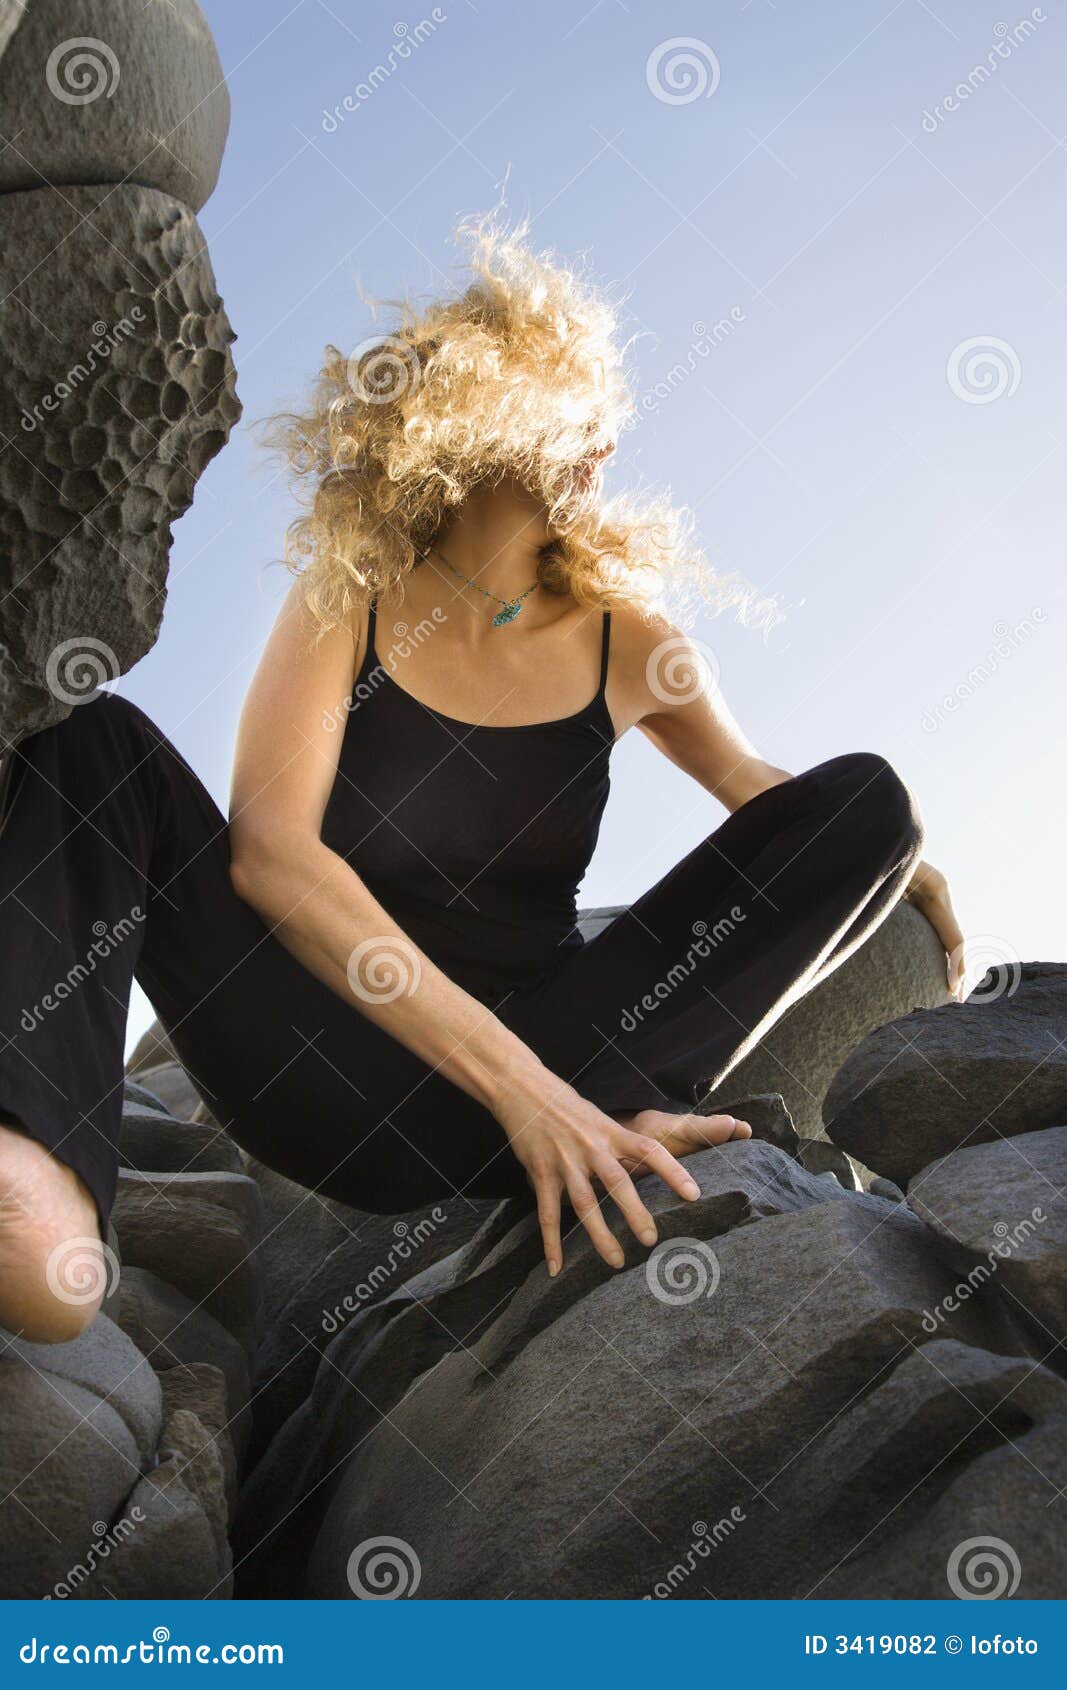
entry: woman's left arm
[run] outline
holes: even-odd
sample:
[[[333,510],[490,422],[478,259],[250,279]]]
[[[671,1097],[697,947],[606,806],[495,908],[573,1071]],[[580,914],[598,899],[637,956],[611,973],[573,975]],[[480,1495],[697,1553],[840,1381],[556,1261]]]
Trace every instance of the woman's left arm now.
[[[733,812],[765,789],[793,778],[790,773],[766,761],[751,743],[726,705],[707,655],[681,631],[659,618],[650,624],[631,612],[613,615],[613,666],[608,701],[618,732],[635,725],[656,748]],[[946,876],[927,862],[918,862],[903,895],[928,918],[946,950],[948,988],[957,999],[963,998],[965,966],[964,937],[954,909]]]

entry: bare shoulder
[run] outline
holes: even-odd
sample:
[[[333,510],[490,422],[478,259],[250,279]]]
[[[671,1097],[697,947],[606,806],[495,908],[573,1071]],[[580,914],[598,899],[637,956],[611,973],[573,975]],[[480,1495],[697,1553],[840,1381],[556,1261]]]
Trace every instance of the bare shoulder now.
[[[609,706],[620,733],[642,721],[655,712],[662,697],[661,672],[684,665],[691,650],[690,642],[685,633],[663,615],[649,613],[633,605],[620,605],[612,610],[611,666],[609,674]]]

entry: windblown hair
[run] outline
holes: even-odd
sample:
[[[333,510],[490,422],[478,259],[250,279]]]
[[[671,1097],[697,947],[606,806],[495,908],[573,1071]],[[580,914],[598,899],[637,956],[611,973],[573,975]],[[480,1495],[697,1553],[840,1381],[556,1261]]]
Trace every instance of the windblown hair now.
[[[400,313],[393,331],[364,340],[347,356],[331,344],[305,410],[271,417],[269,442],[283,453],[306,508],[287,530],[284,559],[291,571],[304,577],[307,604],[322,631],[346,618],[355,604],[392,592],[443,532],[450,514],[476,488],[512,475],[547,506],[553,538],[540,555],[538,574],[542,586],[592,607],[625,601],[651,609],[668,597],[677,608],[694,596],[749,612],[754,595],[745,582],[717,577],[690,542],[691,514],[662,496],[619,496],[599,506],[575,492],[574,469],[590,452],[615,441],[637,414],[623,370],[616,309],[584,275],[526,244],[527,225],[503,232],[490,216],[461,223],[456,237],[469,243],[469,285],[457,296],[417,309],[409,300],[389,301]]]

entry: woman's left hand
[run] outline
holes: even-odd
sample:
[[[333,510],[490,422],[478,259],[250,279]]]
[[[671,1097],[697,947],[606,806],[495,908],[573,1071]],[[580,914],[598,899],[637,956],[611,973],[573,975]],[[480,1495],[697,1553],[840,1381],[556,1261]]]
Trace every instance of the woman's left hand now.
[[[963,1001],[965,973],[965,939],[953,906],[948,884],[945,875],[928,863],[920,860],[903,895],[925,915],[939,936],[947,954],[947,977],[949,990],[958,1001]]]

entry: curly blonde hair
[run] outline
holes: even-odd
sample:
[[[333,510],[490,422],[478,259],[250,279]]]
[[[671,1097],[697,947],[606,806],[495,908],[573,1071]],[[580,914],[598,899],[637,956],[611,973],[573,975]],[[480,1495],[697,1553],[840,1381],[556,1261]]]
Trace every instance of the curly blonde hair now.
[[[348,617],[354,606],[393,592],[442,533],[450,513],[475,488],[511,475],[545,503],[553,537],[540,555],[537,578],[546,589],[593,607],[626,601],[651,611],[668,593],[677,608],[693,595],[738,608],[747,621],[755,598],[747,583],[714,575],[689,539],[692,515],[663,496],[620,496],[595,508],[575,495],[573,469],[592,452],[614,443],[636,415],[619,348],[617,310],[583,273],[527,246],[527,224],[508,233],[489,216],[460,223],[456,239],[469,243],[471,280],[462,293],[418,309],[408,300],[391,301],[400,315],[391,333],[368,337],[347,356],[330,344],[305,410],[268,417],[269,443],[282,451],[307,508],[286,530],[284,563],[304,580],[306,602],[322,632]]]

